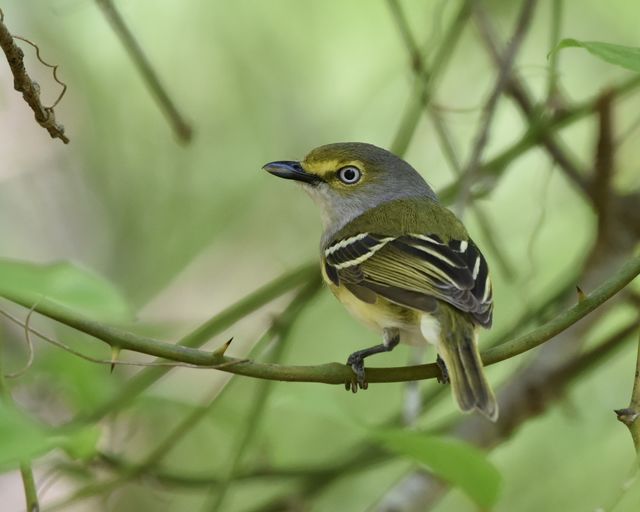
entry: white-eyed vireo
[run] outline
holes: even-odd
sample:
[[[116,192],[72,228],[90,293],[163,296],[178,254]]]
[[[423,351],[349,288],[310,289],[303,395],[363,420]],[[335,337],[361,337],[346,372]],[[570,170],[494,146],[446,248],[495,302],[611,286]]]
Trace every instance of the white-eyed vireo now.
[[[321,241],[322,274],[330,289],[354,316],[383,334],[383,344],[351,353],[347,361],[357,377],[352,389],[367,388],[363,359],[369,355],[392,350],[400,341],[410,344],[423,344],[426,340],[436,346],[443,375],[448,374],[457,403],[463,411],[477,410],[492,420],[499,416],[496,399],[484,375],[477,347],[477,326],[490,327],[492,320],[492,292],[487,263],[458,218],[439,203],[435,194],[419,173],[403,160],[383,149],[364,143],[336,143],[314,149],[301,161],[275,161],[264,166],[265,170],[277,176],[298,181],[320,208],[324,229]]]

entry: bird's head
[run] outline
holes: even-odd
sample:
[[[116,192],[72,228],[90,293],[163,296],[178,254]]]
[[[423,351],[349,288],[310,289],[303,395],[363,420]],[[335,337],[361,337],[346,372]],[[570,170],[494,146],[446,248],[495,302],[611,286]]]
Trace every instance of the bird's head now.
[[[390,200],[412,197],[429,197],[435,200],[435,194],[417,171],[402,159],[383,149],[370,144],[350,142],[351,143],[337,143],[321,146],[313,150],[301,161],[277,161],[266,164],[263,169],[276,176],[297,181],[314,200],[320,208],[325,230],[336,231],[352,219],[370,209]]]

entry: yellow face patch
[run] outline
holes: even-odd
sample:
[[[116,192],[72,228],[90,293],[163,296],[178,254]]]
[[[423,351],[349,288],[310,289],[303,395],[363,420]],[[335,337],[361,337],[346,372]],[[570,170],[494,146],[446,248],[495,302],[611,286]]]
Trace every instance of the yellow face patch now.
[[[300,162],[305,172],[315,175],[321,178],[331,185],[338,185],[345,186],[336,177],[337,170],[347,166],[353,166],[358,168],[362,174],[364,180],[366,173],[363,162],[356,160],[346,160],[332,159],[330,160],[307,160]]]

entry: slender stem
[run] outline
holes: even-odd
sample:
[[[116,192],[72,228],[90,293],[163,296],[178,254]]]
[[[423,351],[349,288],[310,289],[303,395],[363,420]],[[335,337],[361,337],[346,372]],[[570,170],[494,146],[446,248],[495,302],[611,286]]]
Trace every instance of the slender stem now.
[[[560,40],[563,11],[563,0],[552,0],[551,5],[552,13],[552,19],[550,35],[549,58],[549,68],[547,86],[547,103],[551,105],[558,90],[558,65],[560,52],[554,50],[557,46]]]
[[[20,463],[20,471],[25,495],[26,507],[27,512],[38,512],[40,509],[36,486],[30,461],[25,460]],[[15,407],[15,405],[9,389],[6,384],[3,367],[3,362],[2,343],[0,343],[0,399],[9,407]]]
[[[389,2],[394,20],[412,58],[412,66],[418,76],[415,81],[412,93],[391,146],[391,151],[400,156],[405,153],[414,134],[424,108],[428,105],[437,80],[443,73],[461,35],[470,14],[470,0],[464,0],[448,28],[442,42],[439,46],[430,69],[428,70],[423,60],[415,60],[413,48],[417,48],[416,43],[407,43],[414,40],[407,29],[408,25],[397,2]]]
[[[619,421],[623,422],[628,428],[632,438],[639,464],[640,464],[640,332],[638,338],[638,346],[635,373],[632,394],[629,407],[615,411]]]
[[[20,471],[23,483],[26,503],[26,508],[28,512],[38,512],[40,509],[36,485],[30,462],[23,462],[20,466]]]
[[[344,384],[352,380],[352,370],[344,364],[332,363],[314,366],[287,366],[241,360],[210,352],[180,346],[141,336],[81,317],[64,307],[47,300],[40,300],[35,311],[99,339],[110,345],[116,345],[125,349],[206,367],[222,365],[219,370],[241,375],[269,380],[308,382],[317,382],[331,384]],[[620,270],[578,304],[538,328],[482,353],[482,358],[485,365],[499,362],[523,353],[540,345],[562,332],[597,308],[632,281],[640,272],[640,256],[635,256],[625,263]],[[435,378],[441,374],[436,364],[426,364],[406,367],[369,368],[366,375],[369,383],[397,382]],[[36,299],[6,292],[0,292],[7,299],[30,308]]]
[[[257,432],[270,395],[273,389],[274,382],[268,382],[259,386],[251,408],[244,422],[244,428],[238,437],[237,444],[230,463],[226,467],[226,471],[220,483],[211,489],[216,492],[211,508],[213,512],[221,510],[227,494],[238,471],[247,448]],[[274,325],[273,333],[278,335],[278,342],[271,354],[270,362],[276,362],[281,360],[288,341],[290,332],[294,322],[298,318],[299,314],[309,301],[318,291],[320,282],[308,285],[299,292],[288,309]]]
[[[192,128],[180,112],[164,87],[137,40],[124,21],[112,0],[96,0],[102,11],[141,74],[147,86],[181,142],[186,143],[190,142],[193,134]]]

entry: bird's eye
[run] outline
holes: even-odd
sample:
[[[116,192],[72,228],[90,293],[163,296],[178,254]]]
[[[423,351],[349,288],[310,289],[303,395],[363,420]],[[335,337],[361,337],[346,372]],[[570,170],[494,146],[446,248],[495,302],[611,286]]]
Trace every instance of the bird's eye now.
[[[357,183],[361,178],[361,171],[357,167],[353,166],[346,166],[339,169],[337,174],[339,179],[345,184],[350,185]]]

